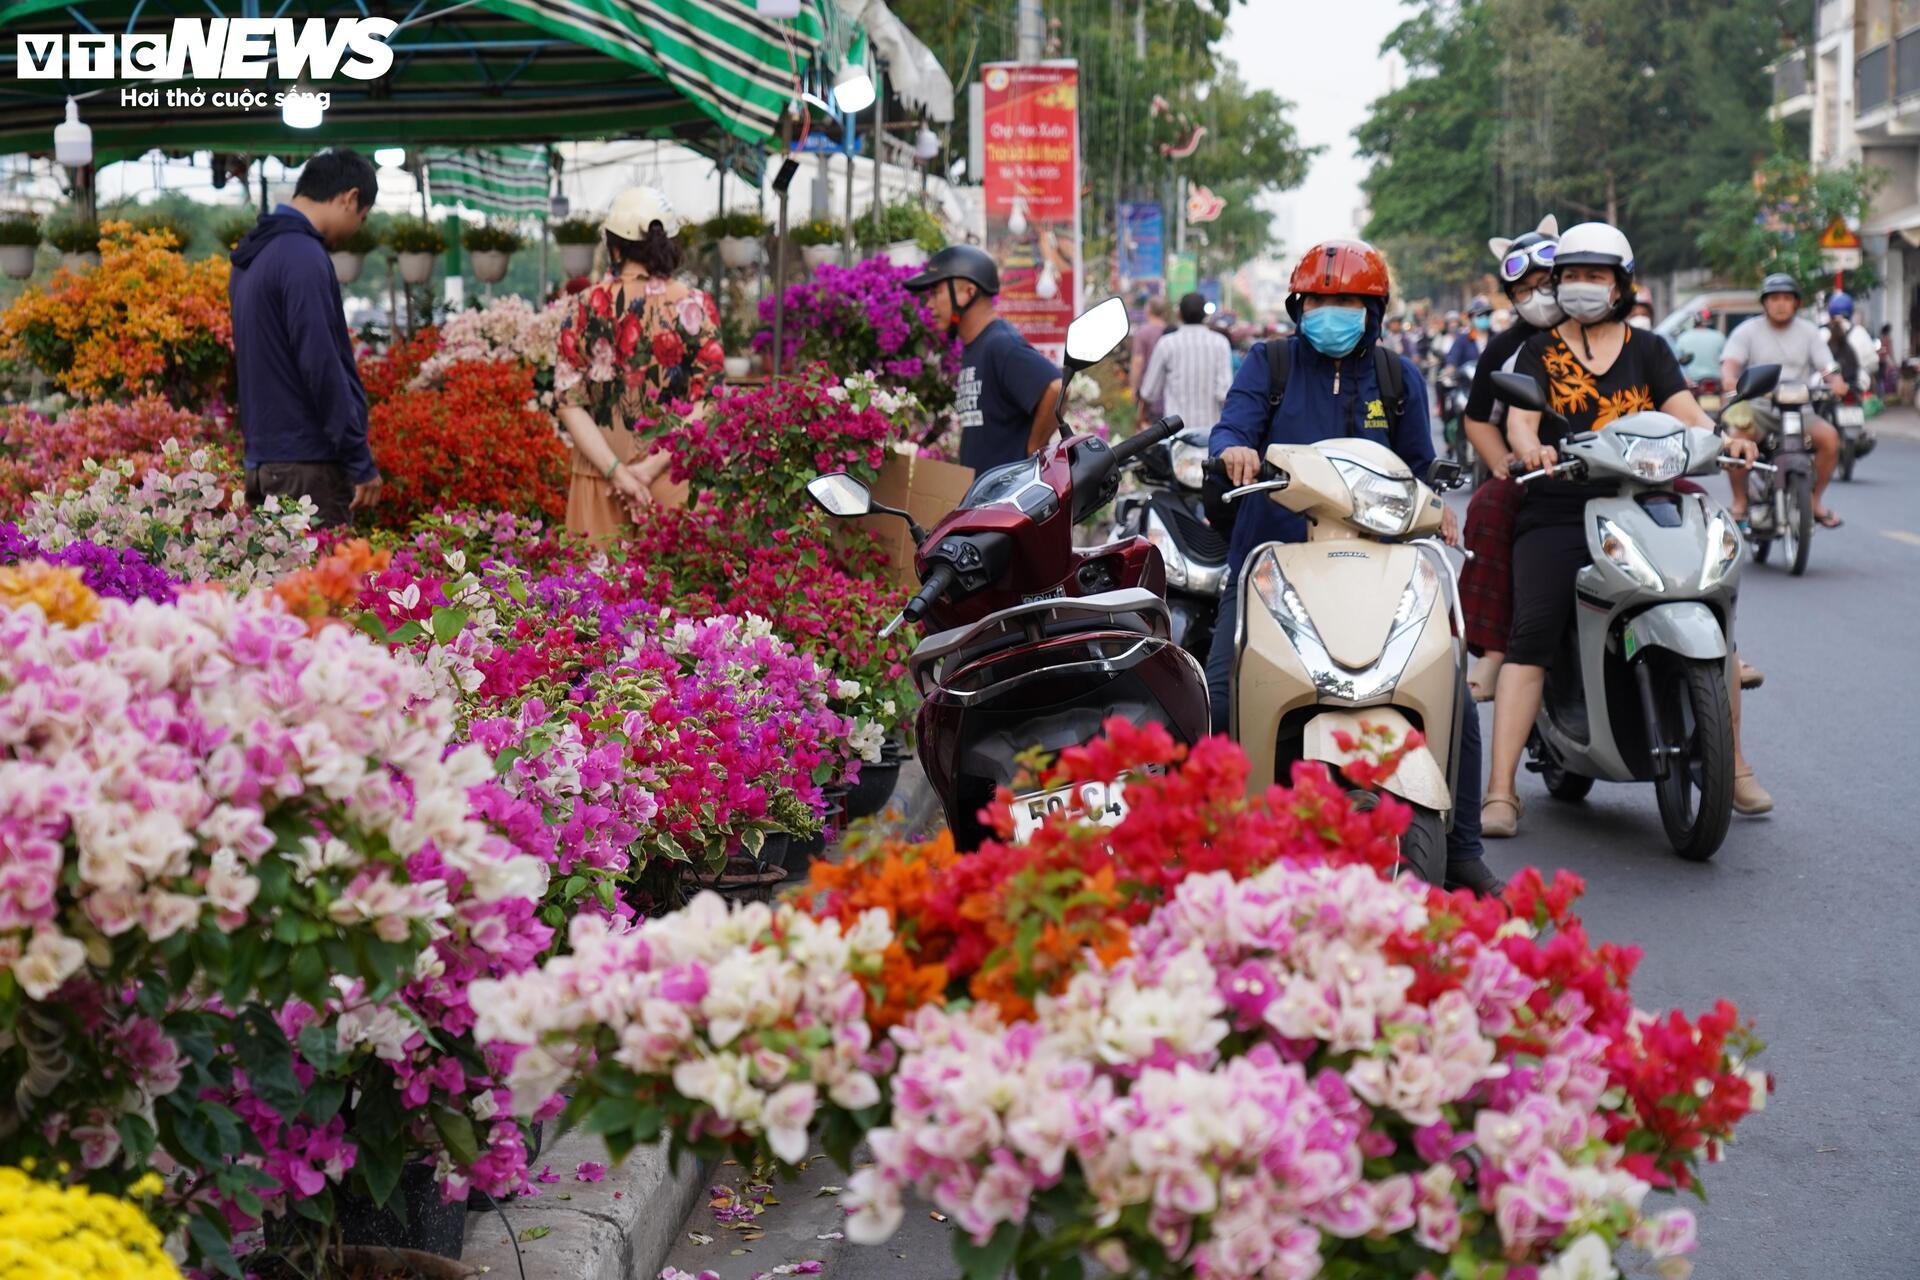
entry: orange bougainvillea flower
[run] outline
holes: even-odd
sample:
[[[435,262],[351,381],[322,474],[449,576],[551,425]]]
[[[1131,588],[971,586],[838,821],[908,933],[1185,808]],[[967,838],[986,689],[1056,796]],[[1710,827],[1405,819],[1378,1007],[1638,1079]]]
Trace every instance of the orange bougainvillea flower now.
[[[78,569],[53,566],[44,561],[34,560],[10,566],[0,566],[0,609],[14,609],[36,604],[50,622],[70,627],[78,627],[94,620],[99,614],[99,598],[84,583]]]
[[[356,604],[367,579],[389,568],[393,556],[390,550],[375,551],[365,538],[340,542],[310,567],[290,574],[276,582],[271,591],[288,613],[306,619],[311,634],[317,634],[328,625],[343,624],[342,615]]]

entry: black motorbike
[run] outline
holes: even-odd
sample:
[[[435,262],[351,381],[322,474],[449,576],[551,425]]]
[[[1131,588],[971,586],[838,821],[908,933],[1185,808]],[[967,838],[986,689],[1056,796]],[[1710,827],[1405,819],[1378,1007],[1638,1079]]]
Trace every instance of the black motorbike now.
[[[1476,362],[1468,362],[1459,366],[1443,368],[1439,374],[1439,384],[1443,434],[1448,456],[1459,465],[1463,474],[1470,472],[1474,464],[1475,455],[1464,429],[1471,386],[1476,372]]]
[[[1756,424],[1763,428],[1759,445],[1761,460],[1747,475],[1750,532],[1748,537],[1756,563],[1768,563],[1776,543],[1780,544],[1783,563],[1794,577],[1804,574],[1809,558],[1815,520],[1813,498],[1814,458],[1804,429],[1812,397],[1805,383],[1782,383],[1774,389],[1767,416],[1756,415]]]
[[[1210,522],[1204,486],[1208,431],[1191,429],[1135,455],[1126,467],[1145,485],[1141,490],[1121,496],[1114,504],[1114,522],[1108,540],[1117,543],[1133,537],[1144,538],[1159,550],[1166,569],[1166,594],[1174,642],[1204,663],[1211,645],[1219,606],[1227,580],[1228,538]]]

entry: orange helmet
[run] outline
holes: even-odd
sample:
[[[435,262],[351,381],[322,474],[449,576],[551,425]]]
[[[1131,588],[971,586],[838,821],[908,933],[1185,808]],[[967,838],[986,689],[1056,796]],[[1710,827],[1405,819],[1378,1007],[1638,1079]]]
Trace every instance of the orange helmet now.
[[[1317,244],[1302,257],[1292,273],[1289,289],[1293,294],[1354,294],[1387,299],[1390,293],[1389,275],[1384,259],[1378,251],[1362,240],[1333,239]]]

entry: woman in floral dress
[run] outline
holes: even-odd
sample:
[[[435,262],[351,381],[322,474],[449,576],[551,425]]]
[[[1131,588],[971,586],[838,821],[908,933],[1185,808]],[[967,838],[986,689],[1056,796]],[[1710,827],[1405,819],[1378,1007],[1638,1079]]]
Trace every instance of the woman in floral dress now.
[[[612,274],[584,294],[560,338],[555,378],[560,420],[574,446],[566,522],[568,532],[602,540],[622,533],[634,509],[671,496],[661,482],[670,458],[652,445],[676,402],[699,402],[719,377],[724,355],[717,336],[717,312],[709,296],[674,279],[680,265],[679,220],[661,192],[642,187],[622,192],[602,225]]]

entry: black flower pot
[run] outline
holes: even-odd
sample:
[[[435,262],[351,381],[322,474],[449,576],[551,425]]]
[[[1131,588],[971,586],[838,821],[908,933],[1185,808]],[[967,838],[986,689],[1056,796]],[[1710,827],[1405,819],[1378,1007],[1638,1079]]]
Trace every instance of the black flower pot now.
[[[443,1204],[430,1166],[416,1163],[403,1168],[399,1186],[405,1209],[405,1223],[391,1209],[377,1208],[369,1201],[353,1195],[340,1195],[337,1200],[339,1225],[344,1243],[351,1245],[373,1245],[416,1250],[456,1260],[462,1256],[467,1208],[463,1201]]]
[[[890,762],[883,757],[881,764],[862,763],[858,780],[852,785],[846,804],[848,819],[855,820],[869,817],[882,812],[897,786],[902,766],[898,758]]]
[[[793,838],[790,833],[783,831],[767,832],[757,860],[761,867],[768,870],[785,868]]]

